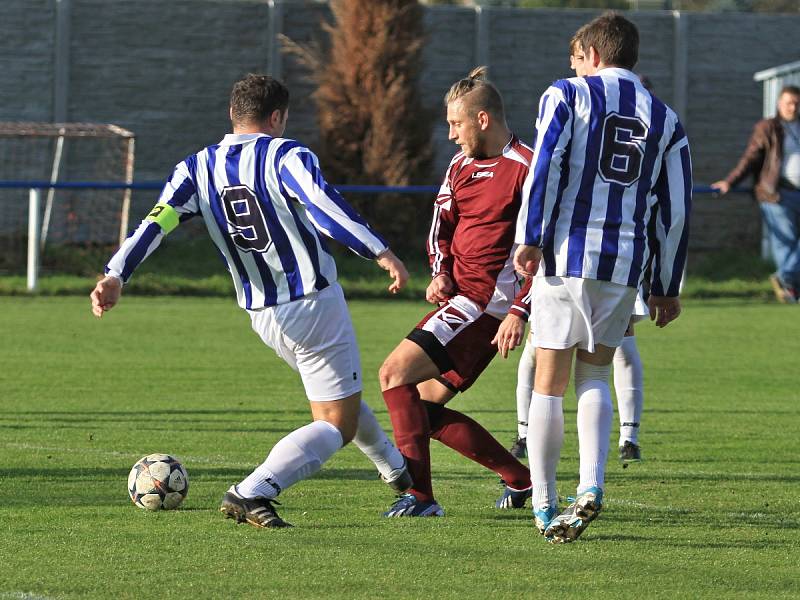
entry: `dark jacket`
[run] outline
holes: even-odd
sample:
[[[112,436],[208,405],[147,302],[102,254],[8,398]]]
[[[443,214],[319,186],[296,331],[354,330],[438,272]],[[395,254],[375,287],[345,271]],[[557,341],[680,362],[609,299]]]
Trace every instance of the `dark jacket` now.
[[[783,154],[783,146],[784,132],[779,117],[774,117],[759,121],[754,128],[746,149],[735,168],[724,179],[733,187],[746,177],[751,174],[755,177],[754,190],[754,195],[759,202],[777,203],[779,199],[779,188]]]

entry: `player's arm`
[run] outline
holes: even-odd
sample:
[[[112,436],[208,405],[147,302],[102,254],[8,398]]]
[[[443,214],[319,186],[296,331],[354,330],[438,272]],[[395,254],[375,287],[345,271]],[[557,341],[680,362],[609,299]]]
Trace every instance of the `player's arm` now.
[[[426,242],[426,250],[428,255],[432,279],[426,291],[426,301],[436,304],[445,301],[454,294],[454,285],[452,277],[453,259],[451,252],[452,239],[458,219],[457,207],[452,195],[450,174],[453,164],[451,166],[440,189],[434,204],[431,227]]]
[[[512,303],[508,313],[501,324],[491,343],[498,345],[498,351],[503,358],[507,358],[509,352],[521,344],[525,330],[525,324],[528,320],[530,315],[532,278],[528,277]]]
[[[657,211],[655,223],[655,249],[652,270],[649,304],[651,319],[655,319],[658,326],[663,327],[680,315],[679,287],[686,261],[689,230],[689,220],[692,198],[692,174],[691,159],[688,141],[679,122],[664,155],[662,166],[654,190],[657,202]]]
[[[514,265],[519,272],[527,276],[535,275],[541,258],[540,248],[546,244],[545,233],[559,201],[558,189],[561,178],[562,162],[567,159],[565,153],[571,139],[573,112],[566,98],[572,91],[573,84],[562,79],[549,88],[541,98],[536,125],[537,132],[533,158],[522,190],[522,201],[517,223],[515,242],[519,245],[515,253]]]
[[[360,214],[349,205],[335,188],[326,182],[322,175],[316,155],[308,149],[298,145],[288,151],[281,160],[278,171],[280,183],[287,194],[296,199],[304,206],[309,218],[316,228],[325,235],[341,243],[363,258],[375,260],[380,267],[388,271],[393,282],[389,287],[390,292],[395,293],[405,286],[408,279],[408,273],[403,264],[389,249],[386,242],[363,218]]]
[[[115,306],[121,295],[123,284],[128,281],[138,266],[158,247],[165,236],[177,227],[180,222],[198,214],[198,205],[196,191],[192,175],[194,156],[178,165],[162,190],[158,203],[127,238],[105,266],[105,277],[99,281],[90,295],[93,314],[98,317]]]

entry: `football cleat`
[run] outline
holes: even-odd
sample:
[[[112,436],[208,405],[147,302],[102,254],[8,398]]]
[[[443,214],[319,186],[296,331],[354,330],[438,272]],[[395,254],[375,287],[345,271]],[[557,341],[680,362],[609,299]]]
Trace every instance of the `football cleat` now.
[[[553,543],[568,543],[576,540],[593,520],[598,516],[602,509],[603,491],[596,487],[591,487],[578,495],[565,511],[553,518],[543,533],[547,539]]]
[[[405,458],[402,467],[392,470],[389,474],[385,476],[379,473],[380,479],[396,492],[401,494],[409,490],[413,485],[413,480],[409,471],[408,470]]]
[[[224,513],[227,518],[235,519],[237,523],[247,523],[260,528],[284,528],[293,526],[278,516],[273,504],[280,504],[275,500],[261,497],[251,498],[243,498],[237,494],[233,486],[224,495],[220,508],[220,512]]]
[[[517,437],[509,450],[509,451],[515,458],[520,459],[527,457],[527,452],[526,437]]]
[[[515,490],[508,486],[506,486],[502,496],[495,502],[495,507],[500,509],[517,508],[524,508],[526,500],[532,496],[532,486],[524,490]]]
[[[389,509],[389,510],[383,513],[383,517],[437,517],[444,516],[444,510],[436,501],[419,501],[412,493],[406,493],[399,496]]]
[[[558,512],[557,506],[552,506],[546,505],[539,509],[533,509],[534,525],[541,534],[544,535],[547,528],[551,522],[556,516]]]
[[[619,460],[623,463],[623,467],[627,466],[628,463],[641,462],[641,448],[636,444],[626,440],[623,445],[619,447]]]

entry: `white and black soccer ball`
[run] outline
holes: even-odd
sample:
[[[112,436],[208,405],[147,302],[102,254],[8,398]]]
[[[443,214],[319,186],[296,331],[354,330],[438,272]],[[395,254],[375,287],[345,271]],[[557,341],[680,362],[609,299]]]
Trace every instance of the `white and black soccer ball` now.
[[[157,453],[148,455],[140,459],[131,469],[128,479],[128,487],[129,495],[134,504],[141,508],[150,510],[173,509],[179,506],[186,497],[189,486],[188,474],[180,461],[170,455]]]

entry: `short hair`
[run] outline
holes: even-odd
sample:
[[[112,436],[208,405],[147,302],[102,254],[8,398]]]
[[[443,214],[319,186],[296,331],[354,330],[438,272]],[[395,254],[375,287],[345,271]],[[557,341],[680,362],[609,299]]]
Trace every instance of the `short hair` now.
[[[781,89],[778,98],[784,94],[791,94],[796,96],[800,96],[800,87],[793,85],[784,85]]]
[[[479,66],[472,70],[467,77],[458,81],[451,86],[444,99],[445,106],[457,100],[462,100],[466,106],[476,112],[483,110],[498,119],[505,119],[504,108],[502,98],[498,90],[488,79],[488,66]]]
[[[285,111],[289,104],[289,91],[280,81],[268,75],[250,73],[234,84],[230,95],[231,118],[234,123],[260,123],[266,121],[275,110]]]
[[[605,65],[632,69],[638,61],[639,37],[638,29],[632,22],[616,12],[608,11],[587,24],[586,29],[581,40],[584,50],[588,52],[589,48],[593,47]]]
[[[574,55],[579,45],[580,45],[582,50],[585,52],[586,48],[583,41],[583,37],[588,26],[588,24],[583,24],[574,34],[570,40],[569,49],[570,55]]]

